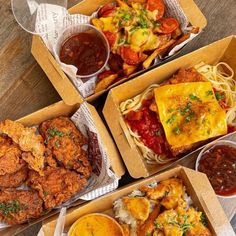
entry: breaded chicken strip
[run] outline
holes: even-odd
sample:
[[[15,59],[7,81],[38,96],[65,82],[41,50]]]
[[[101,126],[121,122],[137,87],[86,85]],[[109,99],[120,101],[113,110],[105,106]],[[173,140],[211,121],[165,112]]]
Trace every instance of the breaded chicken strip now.
[[[74,195],[83,189],[87,184],[87,180],[81,177],[80,175],[73,171],[67,170],[61,167],[56,168],[46,167],[44,171],[44,176],[40,176],[37,172],[33,171],[29,171],[29,177],[27,182],[29,186],[38,191],[40,196],[44,201],[45,208],[50,209],[63,203],[70,199]]]
[[[0,191],[0,222],[4,222],[11,225],[15,224],[19,224],[23,223],[32,218],[36,218],[40,216],[41,215],[43,210],[42,206],[43,202],[41,198],[39,197],[38,193],[34,191],[24,190],[3,190],[5,191]]]
[[[29,128],[25,127],[21,124],[10,120],[6,120],[1,122],[0,123],[0,134],[5,134],[11,138],[14,142],[18,144],[21,150],[28,153],[28,154],[22,157],[29,165],[29,167],[36,171],[41,172],[44,166],[44,157],[45,147],[43,142],[43,138],[39,135],[36,134],[36,128]]]

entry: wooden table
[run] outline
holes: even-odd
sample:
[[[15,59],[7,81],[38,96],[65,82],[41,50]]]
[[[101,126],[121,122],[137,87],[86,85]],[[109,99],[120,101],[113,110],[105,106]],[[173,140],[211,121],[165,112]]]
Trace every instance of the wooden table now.
[[[21,29],[15,21],[11,11],[10,1],[0,0],[0,80],[0,120],[7,118],[16,119],[60,100],[60,97],[53,87],[40,67],[36,62],[30,53],[31,41],[31,35]],[[208,24],[203,33],[192,41],[178,56],[180,56],[229,35],[236,34],[236,0],[210,0],[194,0],[208,20]],[[36,235],[39,226],[35,226],[33,230],[27,231],[20,235]],[[69,6],[76,4],[79,0],[68,0]],[[236,219],[233,219],[233,225],[236,226]]]

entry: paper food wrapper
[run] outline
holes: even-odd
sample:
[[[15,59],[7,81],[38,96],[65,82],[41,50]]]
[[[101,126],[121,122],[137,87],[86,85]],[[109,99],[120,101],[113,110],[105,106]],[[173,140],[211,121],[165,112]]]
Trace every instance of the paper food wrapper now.
[[[62,34],[63,30],[70,26],[75,26],[79,24],[89,24],[91,19],[97,16],[97,12],[94,12],[91,16],[87,16],[80,14],[76,14],[70,15],[66,9],[62,7],[49,4],[40,4],[38,7],[36,19],[36,30],[41,36],[44,42],[55,58],[60,65],[62,69],[69,77],[75,86],[83,97],[87,97],[93,94],[95,89],[96,81],[96,77],[91,78],[85,82],[76,75],[77,69],[75,66],[65,64],[60,62],[58,55],[60,45],[56,43],[58,39]],[[166,8],[165,15],[166,17],[171,16],[176,18],[180,23],[182,31],[186,33],[191,30],[188,20],[180,6],[178,0],[164,0]],[[154,65],[158,64],[165,59],[173,55],[181,49],[185,45],[195,37],[199,34],[191,34],[189,39],[180,44],[173,48],[165,58],[158,58],[154,61]],[[68,35],[60,37],[62,41],[67,39]],[[73,35],[73,31],[71,31],[71,35]],[[33,6],[31,1],[31,5]]]
[[[89,178],[87,187],[81,191],[69,200],[56,208],[67,207],[76,201],[80,199],[85,200],[91,200],[103,195],[114,190],[118,187],[118,183],[119,179],[115,174],[110,168],[109,158],[106,150],[103,144],[100,136],[98,132],[86,102],[84,102],[77,111],[71,118],[71,119],[78,129],[82,132],[84,136],[88,138],[88,146],[82,148],[88,149],[88,157],[90,162],[92,166],[93,171],[91,177]],[[0,229],[5,228],[10,226],[0,222]],[[17,189],[29,189],[24,184]]]

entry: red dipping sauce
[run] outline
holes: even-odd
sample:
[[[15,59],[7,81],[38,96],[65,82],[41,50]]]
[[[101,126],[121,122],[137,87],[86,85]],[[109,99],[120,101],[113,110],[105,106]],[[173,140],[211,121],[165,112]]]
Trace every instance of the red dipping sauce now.
[[[236,148],[227,145],[218,145],[213,147],[204,153],[201,158],[199,162],[198,170],[206,174],[212,186],[216,193],[216,194],[224,196],[228,196],[236,194]]]
[[[152,102],[152,98],[148,100],[144,100],[140,109],[141,110],[135,111],[131,111],[125,116],[125,120],[128,124],[133,132],[137,133],[140,137],[140,139],[143,143],[146,146],[152,150],[157,154],[162,155],[166,155],[170,158],[172,156],[168,148],[168,145],[164,132],[161,122],[157,119],[157,114],[149,109],[150,106]]]
[[[73,65],[78,68],[77,74],[82,76],[91,75],[95,73],[101,69],[104,65],[106,61],[107,57],[107,49],[105,44],[101,37],[95,33],[86,32],[82,32],[75,35],[67,39],[63,44],[60,51],[60,61],[66,64]]]

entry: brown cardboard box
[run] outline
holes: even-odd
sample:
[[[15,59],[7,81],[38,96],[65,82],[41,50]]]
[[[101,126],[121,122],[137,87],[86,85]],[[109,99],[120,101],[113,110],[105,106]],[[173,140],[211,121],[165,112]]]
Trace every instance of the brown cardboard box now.
[[[31,52],[50,80],[54,86],[57,91],[65,102],[67,105],[72,105],[78,102],[81,103],[83,98],[67,76],[60,67],[39,36],[33,36]],[[206,25],[206,19],[196,5],[193,0],[179,0],[181,6],[189,21],[192,25],[197,26],[202,30]],[[91,15],[95,11],[101,6],[108,2],[112,2],[112,0],[84,0],[73,7],[68,11],[72,14],[79,13],[87,15]],[[95,99],[105,92],[106,90],[97,93],[92,95],[86,98],[87,101],[91,101]],[[128,79],[124,79],[113,85],[112,87],[123,82]]]
[[[71,106],[67,105],[62,101],[54,104],[17,120],[19,122],[26,126],[31,126],[38,125],[45,120],[54,118],[60,116],[70,116],[74,114],[80,106],[78,104]],[[96,125],[98,132],[100,135],[107,152],[108,156],[110,157],[110,161],[111,167],[115,174],[120,177],[124,174],[125,170],[119,154],[117,149],[114,143],[104,125],[101,119],[96,110],[93,106],[88,104],[89,110]],[[27,224],[18,225],[7,228],[1,232],[0,230],[0,235],[13,235],[44,219],[56,213],[59,210],[55,210],[45,215],[38,219],[34,220]],[[75,206],[85,201],[79,200],[71,205]]]
[[[124,161],[131,176],[135,178],[146,177],[166,168],[171,164],[159,165],[147,165],[129,133],[118,106],[120,103],[139,94],[149,86],[155,83],[160,83],[164,80],[169,78],[180,68],[187,68],[195,65],[203,61],[208,64],[214,64],[220,61],[223,61],[227,63],[236,71],[236,36],[230,36],[186,55],[174,60],[148,72],[113,89],[109,92],[103,111],[106,120],[115,140]]]
[[[118,199],[128,194],[142,185],[149,184],[155,180],[160,181],[167,179],[171,177],[177,176],[183,180],[187,192],[193,200],[193,205],[205,213],[208,219],[210,229],[213,235],[224,236],[231,236],[235,235],[233,230],[225,215],[223,210],[205,174],[200,173],[181,166],[170,170],[163,173],[144,180],[138,181],[105,196],[99,198],[93,201],[82,206],[73,208],[69,210],[66,216],[65,223],[65,231],[67,231],[72,224],[80,217],[86,214],[91,213],[96,213],[103,212],[112,216],[112,212],[113,202]],[[57,215],[45,221],[41,229],[44,236],[50,236],[54,234],[55,227],[57,222]]]

